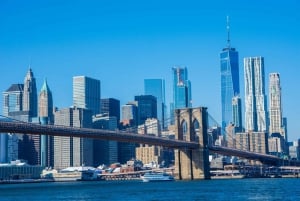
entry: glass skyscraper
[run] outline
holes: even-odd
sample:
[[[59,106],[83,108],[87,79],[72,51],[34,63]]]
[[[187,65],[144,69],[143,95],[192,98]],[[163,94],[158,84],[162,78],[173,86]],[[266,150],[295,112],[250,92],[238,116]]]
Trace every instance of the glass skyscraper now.
[[[137,119],[138,125],[144,124],[148,117],[149,118],[157,118],[157,102],[156,97],[155,97],[151,95],[142,95],[138,96],[135,96],[135,100],[137,103],[138,115],[137,113],[138,121]]]
[[[221,98],[222,120],[222,133],[224,134],[226,126],[233,121],[233,118],[232,113],[233,115],[232,106],[232,100],[234,96],[240,95],[239,74],[238,52],[237,52],[235,48],[232,48],[230,44],[229,31],[229,26],[227,23],[227,31],[228,35],[227,42],[227,47],[224,48],[220,54],[221,79]]]
[[[192,107],[192,100],[191,87],[191,83],[188,79],[188,72],[186,67],[182,68],[178,67],[174,67],[172,68],[173,74],[173,99],[174,109],[178,109],[183,108]]]
[[[76,76],[74,77],[73,78],[73,105],[76,107],[80,108],[89,109],[91,110],[93,115],[101,113],[100,112],[100,107],[101,109],[100,102],[100,97],[101,99],[100,90],[100,80],[98,80],[84,76]]]
[[[242,115],[241,98],[239,96],[235,96],[234,98],[233,96],[232,103],[232,112],[233,110],[232,116],[233,120],[232,122],[234,125],[236,133],[237,132],[242,132],[243,128],[242,127]]]
[[[157,116],[160,123],[163,128],[165,127],[165,86],[165,81],[162,79],[145,79],[144,82],[144,95],[152,95],[156,97],[157,99]]]
[[[267,131],[267,111],[266,113],[267,104],[265,92],[265,82],[264,61],[264,57],[250,57],[248,58],[244,58],[244,69],[245,91],[245,125],[246,131],[254,131],[263,132]]]

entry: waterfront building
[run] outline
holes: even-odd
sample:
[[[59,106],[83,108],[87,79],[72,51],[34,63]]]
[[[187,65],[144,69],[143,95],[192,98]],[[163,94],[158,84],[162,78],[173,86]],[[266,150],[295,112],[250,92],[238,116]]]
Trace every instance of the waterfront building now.
[[[82,108],[91,110],[93,115],[98,114],[100,114],[100,105],[101,95],[100,80],[99,80],[84,76],[76,76],[74,77],[73,78],[73,106],[77,107],[78,108]]]
[[[156,97],[157,101],[157,117],[161,124],[162,128],[166,128],[167,124],[165,121],[166,112],[165,109],[166,108],[165,103],[165,81],[162,79],[144,79],[144,95],[152,95]]]
[[[118,162],[118,144],[116,141],[100,140],[94,140],[94,151],[93,149],[94,155],[94,165],[95,167],[103,164],[108,165]],[[95,129],[99,129],[116,130],[118,127],[117,117],[113,116],[109,116],[105,114],[101,115],[97,115],[93,116],[93,128]]]
[[[252,152],[266,154],[268,153],[268,136],[266,132],[242,132],[240,133],[236,133],[235,138],[235,143],[236,149],[238,149]]]
[[[140,144],[140,146],[136,148],[136,157],[134,157],[138,160],[141,160],[144,164],[155,163],[155,164],[159,164],[162,162],[163,158],[163,148],[159,147],[159,146]],[[161,136],[161,132],[159,122],[157,119],[150,118],[145,121],[145,124],[139,126],[138,132],[139,134],[157,136]]]
[[[222,113],[221,111],[222,117],[222,134],[226,134],[224,132],[227,125],[233,121],[233,116],[232,99],[240,94],[239,73],[239,64],[238,51],[236,51],[236,49],[231,47],[230,34],[229,19],[227,16],[227,45],[224,49],[223,47],[221,54],[220,52],[220,58],[221,80],[221,105]]]
[[[54,136],[54,169],[61,169],[69,167],[80,166],[84,165],[87,166],[93,166],[93,140],[88,138],[68,137]],[[70,108],[66,108],[55,111],[54,116],[54,124],[63,126],[83,128],[92,128],[92,111],[87,109],[74,107]]]
[[[234,96],[232,99],[232,116],[233,120],[232,122],[235,128],[235,132],[241,132],[243,131],[242,120],[242,113],[241,98],[238,96]]]
[[[138,125],[144,124],[147,118],[157,118],[157,102],[156,97],[155,97],[152,95],[141,95],[139,96],[135,96],[135,100],[137,103],[137,117],[138,117],[137,121]]]
[[[172,68],[173,78],[173,99],[174,109],[178,109],[183,108],[192,107],[192,100],[191,87],[191,83],[188,79],[188,72],[186,67],[183,68],[179,67],[174,67]]]
[[[245,127],[246,131],[263,132],[267,132],[267,104],[265,92],[265,82],[264,61],[264,57],[249,57],[244,59],[244,68],[245,90]]]
[[[144,145],[146,146],[137,147],[136,150],[136,159],[141,161],[145,164],[153,163],[158,164],[159,164],[162,162],[163,158],[162,156],[163,156],[162,148],[157,146],[150,146]]]
[[[249,134],[247,133],[243,133],[243,132],[241,133],[236,133],[236,149],[240,150],[249,151],[250,149]]]
[[[53,102],[52,93],[48,85],[46,80],[44,80],[44,82],[39,94],[39,104],[38,108],[39,120],[40,124],[45,125],[54,123],[53,108]],[[41,166],[48,167],[53,167],[54,163],[54,148],[53,146],[54,136],[42,135],[40,136],[41,140],[41,146],[40,144],[41,154],[40,152],[41,157],[40,162],[41,160]]]
[[[16,161],[10,161],[10,163],[8,163],[0,164],[0,181],[7,180],[13,180],[32,179],[39,179],[41,174],[44,167],[40,166],[33,166],[19,160],[14,160]]]
[[[300,139],[297,140],[292,142],[291,141],[289,148],[289,154],[291,159],[294,160],[300,160]]]
[[[36,81],[31,68],[30,67],[24,79],[23,101],[22,110],[23,111],[29,111],[29,116],[32,117],[37,117],[38,102],[37,98],[37,94]]]
[[[112,117],[116,117],[117,119],[117,123],[121,122],[120,121],[120,101],[116,99],[112,98],[104,98],[106,99],[101,99],[101,113],[104,114],[108,114],[108,116]]]
[[[283,137],[284,136],[282,136],[278,133],[272,133],[270,137],[269,135],[268,141],[268,145],[269,153],[275,155],[279,155],[283,154],[283,153],[285,150],[285,141]]]

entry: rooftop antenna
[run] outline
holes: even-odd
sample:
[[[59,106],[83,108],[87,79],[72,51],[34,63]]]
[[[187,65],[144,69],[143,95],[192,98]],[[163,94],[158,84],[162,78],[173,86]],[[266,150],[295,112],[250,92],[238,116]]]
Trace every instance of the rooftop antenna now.
[[[227,31],[227,47],[230,48],[230,27],[229,20],[229,16],[227,16],[227,27],[226,25]]]

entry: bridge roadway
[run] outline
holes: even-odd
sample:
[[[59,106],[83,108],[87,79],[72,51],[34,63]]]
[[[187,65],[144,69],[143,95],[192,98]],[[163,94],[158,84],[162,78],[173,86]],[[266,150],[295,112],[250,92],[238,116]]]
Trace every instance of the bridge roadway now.
[[[195,142],[191,142],[176,140],[153,136],[145,135],[139,135],[135,133],[124,132],[119,130],[111,131],[112,130],[94,129],[82,128],[70,127],[54,125],[43,125],[31,123],[22,122],[18,122],[0,121],[0,133],[20,133],[25,134],[48,135],[54,136],[73,137],[80,137],[97,139],[106,140],[110,140],[124,142],[138,143],[161,146],[166,147],[178,149],[186,149],[190,150],[195,149],[199,149],[200,145]],[[219,146],[207,146],[206,148],[211,152],[217,153],[222,155],[235,156],[245,158],[251,160],[258,160],[266,164],[278,165],[282,163],[292,165],[296,165],[300,166],[300,161],[293,161],[283,160],[278,157],[271,155],[259,153]]]
[[[195,142],[190,142],[175,140],[159,137],[147,135],[139,135],[135,133],[124,132],[119,130],[111,131],[112,130],[94,129],[82,128],[70,127],[54,125],[43,125],[31,123],[23,122],[16,122],[0,121],[0,133],[18,133],[25,134],[48,135],[52,136],[75,137],[80,137],[97,139],[106,140],[118,141],[123,142],[138,143],[161,146],[178,149],[195,149],[199,148],[199,144]]]

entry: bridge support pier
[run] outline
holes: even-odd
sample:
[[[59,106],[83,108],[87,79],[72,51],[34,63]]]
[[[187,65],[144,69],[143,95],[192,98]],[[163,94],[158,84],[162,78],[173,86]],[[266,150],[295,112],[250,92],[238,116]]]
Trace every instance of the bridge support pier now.
[[[175,150],[175,176],[180,180],[208,179],[210,179],[210,173],[209,158],[208,145],[207,122],[207,113],[206,108],[201,107],[199,108],[193,108],[179,109],[175,110],[175,118],[176,116],[175,125],[175,138],[180,140],[184,140],[194,142],[198,142],[200,146],[198,149],[188,150],[187,149],[181,150]]]

